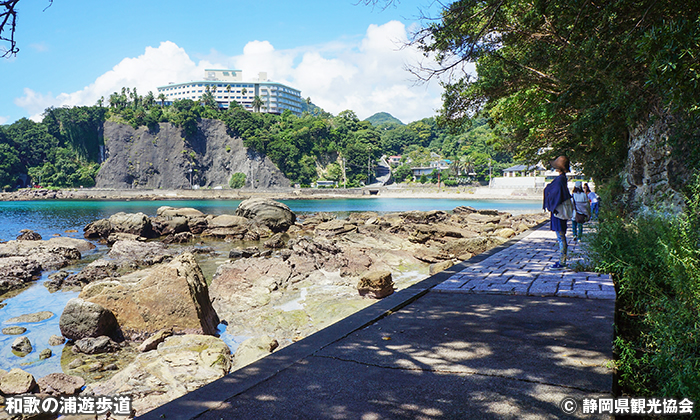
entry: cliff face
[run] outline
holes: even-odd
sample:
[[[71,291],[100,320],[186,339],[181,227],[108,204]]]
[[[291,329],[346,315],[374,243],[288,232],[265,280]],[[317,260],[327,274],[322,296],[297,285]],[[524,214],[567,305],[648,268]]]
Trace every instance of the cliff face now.
[[[106,159],[101,167],[96,180],[97,188],[190,189],[190,177],[193,185],[204,187],[214,187],[221,186],[228,189],[230,176],[239,171],[246,175],[246,188],[264,188],[289,187],[290,182],[278,168],[267,158],[244,146],[241,139],[229,137],[224,122],[206,119],[199,122],[196,134],[186,139],[183,130],[168,123],[160,123],[158,127],[152,130],[145,127],[134,129],[129,125],[107,121],[104,126],[105,154]]]
[[[623,186],[627,194],[626,202],[641,209],[662,207],[673,212],[680,211],[684,205],[683,195],[679,191],[689,177],[684,164],[678,160],[678,154],[673,153],[668,141],[671,134],[670,117],[656,119],[653,123],[640,126],[630,133],[629,148],[627,163],[622,173]]]

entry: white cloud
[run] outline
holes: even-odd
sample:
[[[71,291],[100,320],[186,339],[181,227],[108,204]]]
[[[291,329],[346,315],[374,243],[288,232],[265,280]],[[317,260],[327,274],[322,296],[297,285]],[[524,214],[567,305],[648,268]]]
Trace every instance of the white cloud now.
[[[156,88],[169,82],[185,81],[200,78],[206,68],[220,66],[206,61],[200,61],[198,65],[192,61],[184,50],[171,42],[167,41],[161,43],[159,47],[147,47],[143,55],[133,58],[126,58],[107,72],[99,77],[92,83],[81,90],[70,93],[62,93],[55,96],[50,92],[46,94],[38,93],[29,88],[25,88],[23,97],[15,99],[15,104],[27,110],[34,120],[39,120],[43,111],[50,106],[67,106],[94,105],[102,95],[107,99],[113,92],[120,92],[122,87],[136,88],[138,93],[145,94],[149,91],[156,92]]]
[[[57,94],[36,92],[29,88],[25,88],[23,97],[15,99],[15,103],[29,112],[37,120],[47,106],[93,105],[102,96],[108,98],[111,93],[120,91],[122,87],[136,87],[139,94],[144,94],[170,82],[181,82],[203,78],[204,68],[230,68],[243,70],[245,79],[257,77],[258,72],[267,72],[269,79],[292,86],[302,91],[302,96],[311,98],[313,102],[327,111],[336,114],[346,109],[352,109],[361,118],[366,118],[377,112],[388,112],[406,123],[433,115],[440,106],[441,89],[436,82],[417,86],[414,77],[405,70],[406,66],[420,62],[424,57],[415,47],[405,47],[408,37],[406,27],[401,22],[394,21],[381,25],[370,25],[364,37],[358,41],[334,41],[321,45],[309,46],[277,51],[269,41],[251,41],[245,46],[241,55],[226,57],[214,51],[196,63],[183,49],[170,41],[163,42],[157,47],[147,47],[143,55],[133,58],[126,58],[86,87],[76,92]]]
[[[0,125],[6,124],[9,121],[10,117],[6,116],[0,116]]]

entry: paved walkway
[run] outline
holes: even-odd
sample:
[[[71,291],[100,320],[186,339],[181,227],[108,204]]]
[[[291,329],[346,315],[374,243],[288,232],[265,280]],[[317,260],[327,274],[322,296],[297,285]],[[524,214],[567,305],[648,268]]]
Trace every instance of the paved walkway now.
[[[570,269],[554,270],[550,268],[558,259],[558,244],[554,233],[545,226],[534,231],[511,246],[493,255],[478,263],[469,266],[452,276],[446,281],[432,289],[437,292],[486,293],[537,296],[552,296],[597,299],[616,299],[615,289],[610,276],[587,272],[576,272]],[[572,256],[568,266],[575,266],[578,260],[577,255],[580,251],[576,243],[569,245],[569,252]]]
[[[381,300],[375,304],[265,358],[139,417],[149,420],[283,419],[515,419],[610,418],[606,415],[582,414],[582,399],[611,398],[614,292],[609,277],[586,273],[549,270],[557,251],[553,232],[541,228],[522,235],[503,246],[480,255]],[[579,406],[572,414],[564,414],[560,404],[569,397]]]

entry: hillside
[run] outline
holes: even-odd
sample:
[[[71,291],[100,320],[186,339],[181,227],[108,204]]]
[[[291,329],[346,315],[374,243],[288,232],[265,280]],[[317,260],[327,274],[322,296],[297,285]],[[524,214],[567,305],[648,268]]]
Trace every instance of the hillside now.
[[[246,174],[246,188],[265,188],[288,187],[291,183],[269,159],[244,146],[242,140],[228,135],[225,124],[219,120],[203,119],[198,122],[195,135],[185,138],[183,130],[169,123],[160,123],[154,130],[143,127],[135,129],[128,125],[110,121],[104,123],[105,152],[106,158],[100,169],[96,179],[97,188],[116,188],[185,189],[190,188],[190,175],[193,184],[202,187],[228,187],[232,174],[239,172]]]
[[[390,114],[385,112],[381,112],[377,113],[364,120],[371,123],[375,127],[380,125],[385,124],[391,123],[401,125],[405,125],[404,123]]]

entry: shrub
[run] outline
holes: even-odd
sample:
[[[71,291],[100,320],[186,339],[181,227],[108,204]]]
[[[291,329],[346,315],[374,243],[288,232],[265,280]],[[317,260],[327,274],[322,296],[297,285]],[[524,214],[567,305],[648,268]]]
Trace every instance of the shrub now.
[[[622,392],[629,395],[680,398],[688,398],[694,401],[700,400],[700,360],[697,355],[700,344],[700,215],[700,177],[689,190],[686,211],[676,218],[659,215],[648,215],[626,218],[607,212],[602,214],[598,231],[591,241],[589,254],[599,270],[612,273],[617,292],[617,305],[615,349],[619,384]]]
[[[232,175],[229,181],[229,186],[234,189],[238,189],[244,187],[246,182],[246,177],[245,173],[237,172],[233,174]]]

